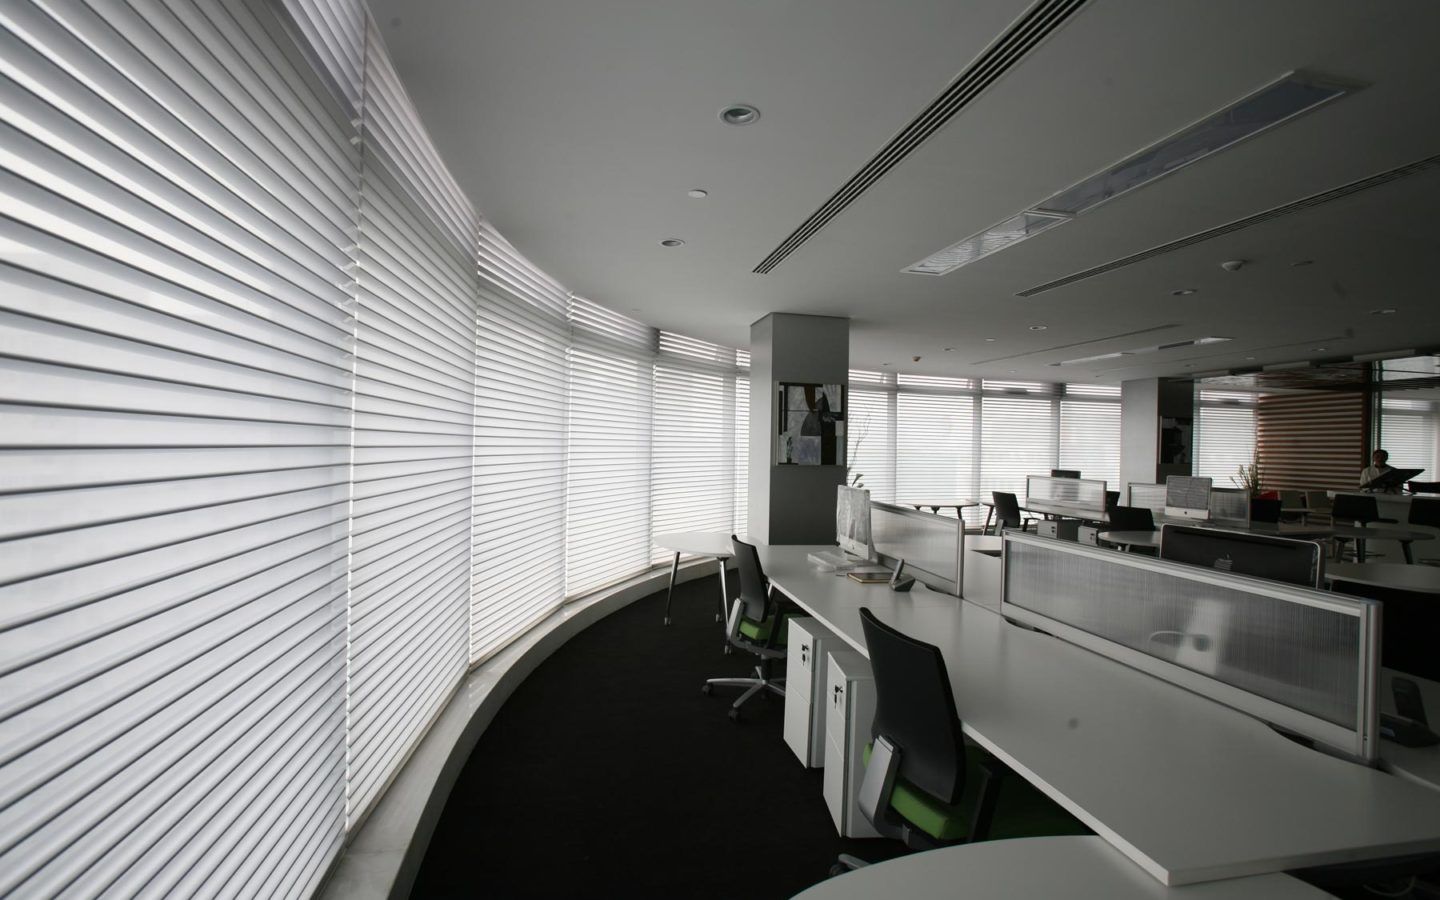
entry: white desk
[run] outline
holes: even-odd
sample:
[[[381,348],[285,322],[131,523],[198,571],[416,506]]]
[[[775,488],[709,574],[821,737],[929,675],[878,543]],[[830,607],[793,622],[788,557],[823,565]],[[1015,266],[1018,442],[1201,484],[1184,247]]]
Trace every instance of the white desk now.
[[[1385,770],[1440,792],[1440,745],[1425,747],[1405,747],[1382,738],[1380,748],[1380,763]],[[1382,668],[1379,698],[1382,713],[1396,714],[1392,690],[1392,679],[1397,675],[1415,682],[1420,691],[1423,704],[1433,732],[1440,724],[1440,684],[1423,678]]]
[[[716,621],[724,621],[727,613],[728,591],[726,580],[726,562],[734,554],[730,535],[716,532],[679,532],[675,533],[663,533],[655,536],[654,541],[656,547],[674,552],[665,609],[664,624],[668,626],[671,622],[671,602],[681,554],[715,558],[719,564],[720,588],[720,601]]]
[[[1059,900],[1322,900],[1331,896],[1288,875],[1268,874],[1179,887],[1166,887],[1137,869],[1099,837],[1065,836],[989,841],[916,853],[868,866],[820,883],[795,896],[795,900],[872,900],[879,897],[891,900],[924,900],[947,896],[962,896],[968,900],[1014,900],[1018,898],[1055,898]]]
[[[865,652],[858,608],[866,605],[884,622],[943,649],[964,731],[1159,881],[1173,885],[1281,871],[1293,868],[1440,850],[1440,795],[1385,773],[1302,748],[1254,718],[1050,636],[1016,627],[985,608],[932,593],[910,596],[820,573],[805,563],[809,547],[761,547],[762,561],[773,584],[856,649]]]
[[[1365,563],[1367,541],[1395,541],[1400,544],[1403,556],[1407,564],[1413,563],[1411,544],[1415,541],[1426,541],[1434,539],[1434,535],[1427,532],[1375,525],[1362,527],[1338,525],[1331,529],[1330,534],[1338,540],[1354,540],[1356,544],[1356,562]]]

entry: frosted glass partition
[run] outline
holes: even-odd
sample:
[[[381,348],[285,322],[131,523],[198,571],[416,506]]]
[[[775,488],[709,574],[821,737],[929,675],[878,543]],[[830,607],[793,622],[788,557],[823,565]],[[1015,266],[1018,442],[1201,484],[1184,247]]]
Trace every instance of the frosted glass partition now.
[[[1129,492],[1125,505],[1132,507],[1148,508],[1158,514],[1162,514],[1166,505],[1166,484],[1157,484],[1131,483],[1128,487]]]
[[[933,589],[959,597],[962,580],[964,534],[961,520],[872,501],[871,508],[872,537],[877,551],[888,564],[902,558],[907,562],[905,572]]]
[[[1059,478],[1044,476],[1026,476],[1026,501],[1039,501],[1045,503],[1071,505],[1096,509],[1104,509],[1105,505],[1106,482],[1102,480]]]
[[[1240,489],[1212,488],[1210,492],[1209,508],[1211,521],[1226,524],[1248,526],[1250,521],[1249,491]]]
[[[1027,535],[1006,532],[1001,613],[1364,760],[1375,759],[1380,604],[1370,601]]]

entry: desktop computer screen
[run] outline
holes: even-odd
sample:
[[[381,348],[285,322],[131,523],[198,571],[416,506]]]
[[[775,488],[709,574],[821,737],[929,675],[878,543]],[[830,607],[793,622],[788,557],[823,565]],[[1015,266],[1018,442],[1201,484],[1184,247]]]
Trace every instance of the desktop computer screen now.
[[[841,550],[865,560],[875,560],[875,552],[872,539],[870,495],[868,490],[841,485],[837,489],[836,518],[836,538]]]
[[[1210,497],[1213,480],[1209,477],[1167,476],[1164,514],[1172,517],[1204,519],[1209,518]]]
[[[1055,478],[1066,478],[1077,479],[1081,478],[1081,472],[1078,470],[1052,469],[1050,475]]]
[[[1165,524],[1161,530],[1161,559],[1278,581],[1313,588],[1321,588],[1323,573],[1323,555],[1320,545],[1316,542],[1199,527]]]

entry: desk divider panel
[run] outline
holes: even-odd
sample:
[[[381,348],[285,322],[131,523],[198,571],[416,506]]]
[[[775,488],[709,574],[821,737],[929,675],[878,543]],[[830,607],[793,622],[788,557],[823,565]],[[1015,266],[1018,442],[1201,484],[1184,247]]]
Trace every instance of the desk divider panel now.
[[[1130,483],[1128,487],[1128,494],[1124,505],[1132,507],[1149,508],[1158,515],[1163,513],[1166,503],[1166,485],[1162,484]]]
[[[1211,488],[1209,502],[1210,518],[1212,522],[1248,527],[1250,523],[1250,493],[1243,489]]]
[[[1368,763],[1376,758],[1377,742],[1380,605],[1374,602],[1196,567],[1011,532],[1005,533],[1002,614],[1240,710]]]
[[[891,565],[898,559],[906,560],[906,574],[916,578],[928,587],[959,597],[962,582],[964,538],[963,521],[908,509],[877,501],[871,501],[871,521],[872,539],[877,552]]]
[[[1105,505],[1106,484],[1104,480],[1058,478],[1046,476],[1026,476],[1026,500],[1104,509]]]

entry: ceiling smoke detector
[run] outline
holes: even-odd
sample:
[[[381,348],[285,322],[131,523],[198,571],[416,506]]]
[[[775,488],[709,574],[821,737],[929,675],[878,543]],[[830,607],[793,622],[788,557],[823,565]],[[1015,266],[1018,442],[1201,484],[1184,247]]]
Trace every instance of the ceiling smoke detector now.
[[[1243,268],[1249,261],[1240,259],[1222,261],[1219,266],[1226,271],[1231,272],[1236,272]]]

